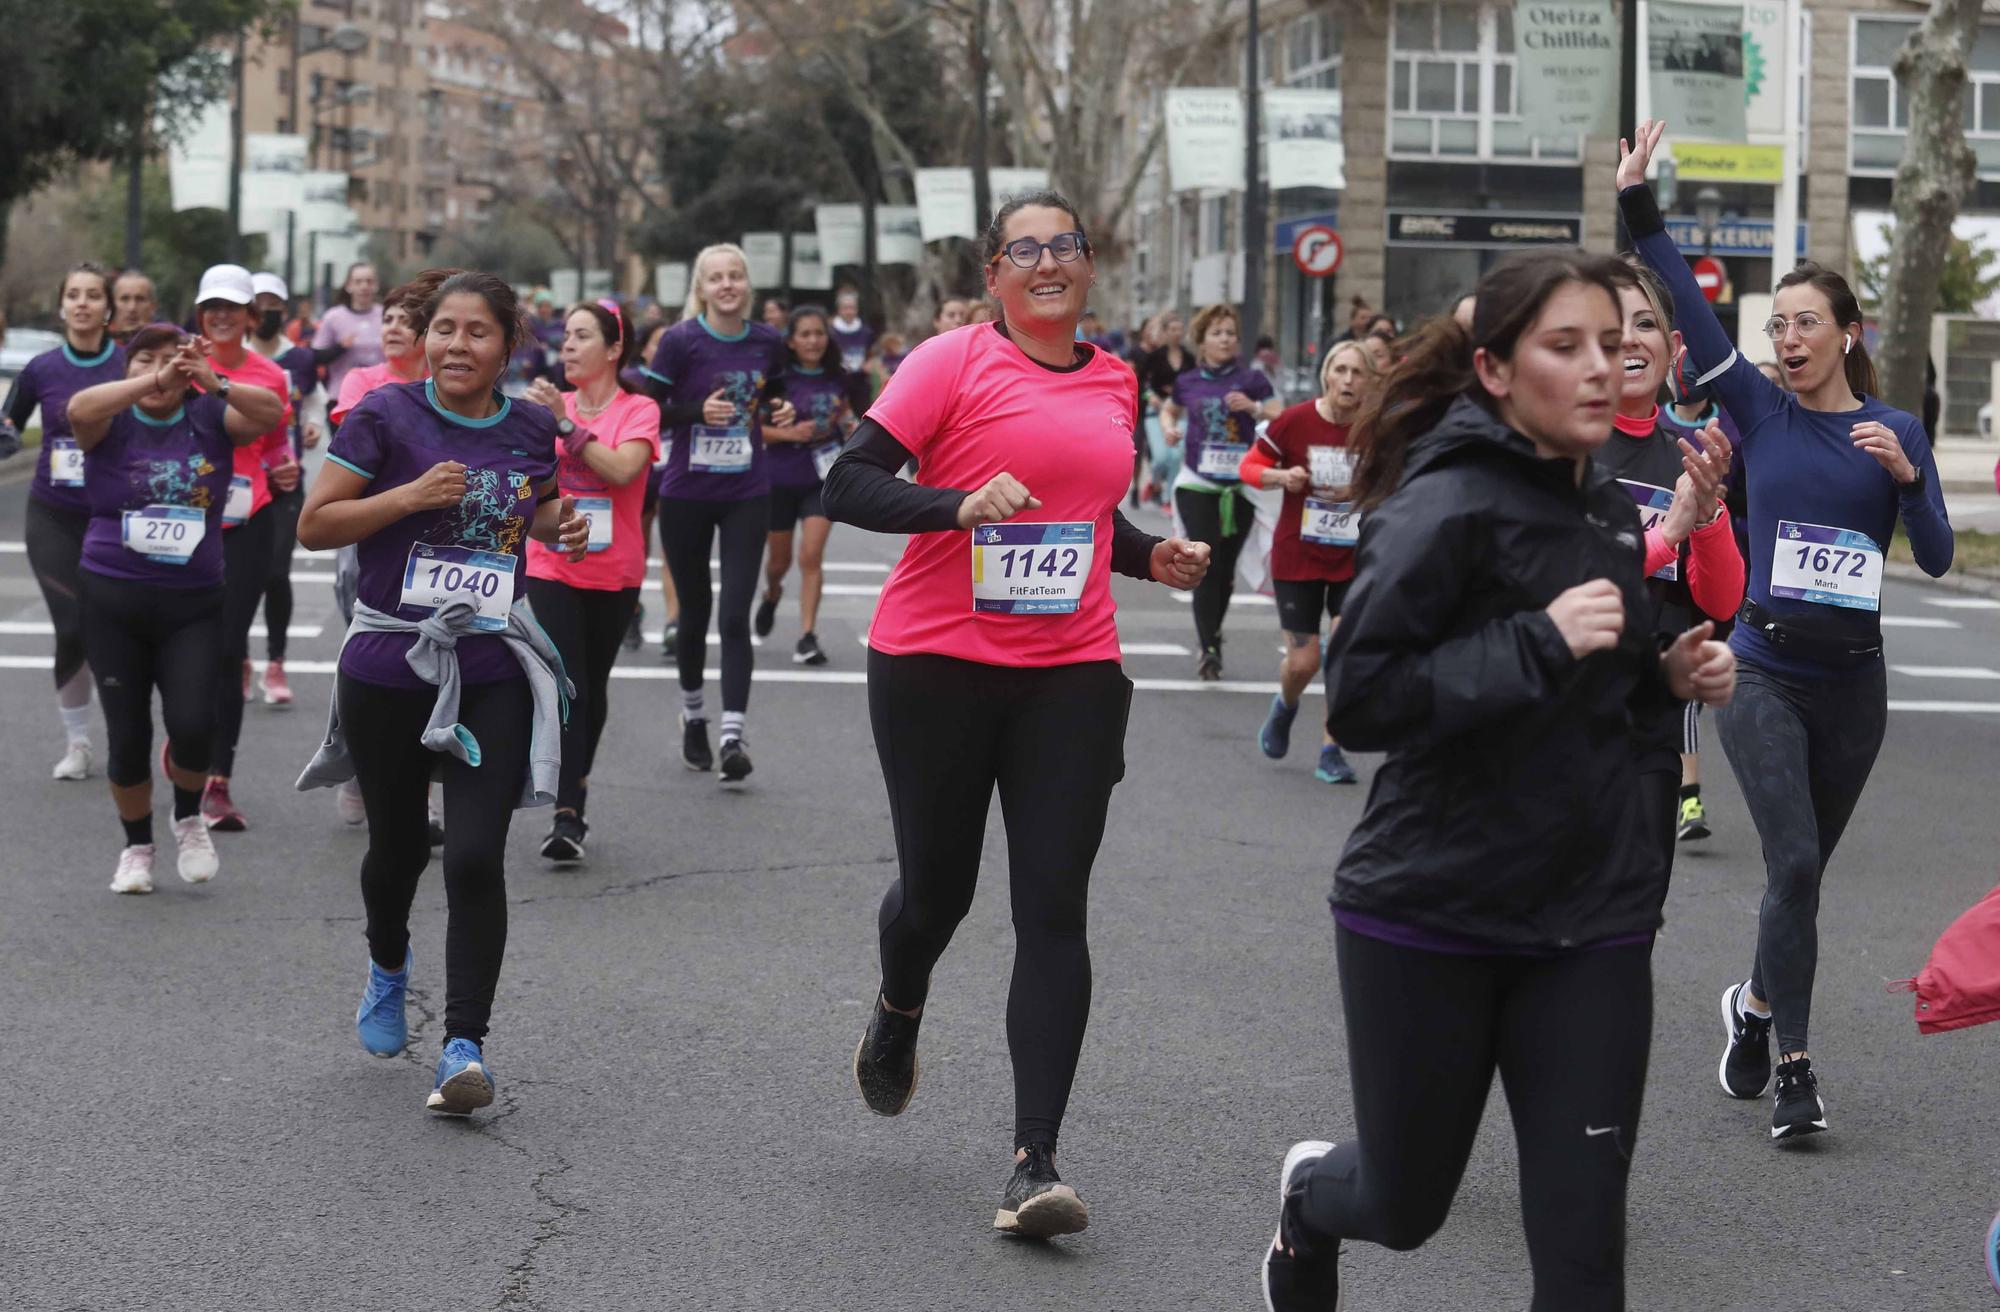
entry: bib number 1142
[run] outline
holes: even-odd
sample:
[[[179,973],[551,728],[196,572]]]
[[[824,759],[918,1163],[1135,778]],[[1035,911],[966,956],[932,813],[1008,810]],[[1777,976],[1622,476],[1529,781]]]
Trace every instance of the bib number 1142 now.
[[[972,531],[972,585],[974,611],[1007,614],[1065,614],[1078,610],[1094,554],[1094,523],[985,524]]]

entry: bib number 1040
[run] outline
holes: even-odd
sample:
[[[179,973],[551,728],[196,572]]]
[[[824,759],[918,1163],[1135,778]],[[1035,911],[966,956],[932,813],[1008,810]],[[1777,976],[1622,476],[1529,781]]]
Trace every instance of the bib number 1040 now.
[[[400,605],[432,612],[452,601],[464,601],[475,607],[474,629],[490,632],[504,631],[513,601],[514,559],[511,555],[420,543],[411,547]]]
[[[972,530],[972,590],[975,611],[1006,614],[1065,614],[1078,610],[1094,554],[1094,527],[1093,523],[987,524]]]

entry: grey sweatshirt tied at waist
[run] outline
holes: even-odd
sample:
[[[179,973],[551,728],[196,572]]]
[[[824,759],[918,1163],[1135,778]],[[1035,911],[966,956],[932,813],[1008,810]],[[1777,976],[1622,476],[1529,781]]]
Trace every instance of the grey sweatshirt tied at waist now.
[[[342,646],[358,632],[414,633],[418,636],[405,658],[416,675],[439,690],[420,744],[430,751],[447,752],[474,768],[480,764],[481,751],[475,736],[459,722],[461,686],[456,644],[459,638],[472,633],[478,609],[468,601],[454,598],[425,619],[413,621],[391,616],[357,600]],[[509,610],[506,629],[496,635],[517,659],[529,683],[533,702],[527,777],[523,780],[520,809],[553,804],[559,777],[561,732],[575,689],[563,669],[559,652],[522,603]],[[353,778],[355,771],[339,716],[337,682],[325,738],[295,785],[300,791],[337,785]]]

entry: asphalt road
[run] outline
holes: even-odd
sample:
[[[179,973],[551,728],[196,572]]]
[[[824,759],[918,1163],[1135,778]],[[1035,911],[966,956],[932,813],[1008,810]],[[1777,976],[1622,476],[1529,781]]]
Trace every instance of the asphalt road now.
[[[653,650],[625,657],[593,796],[592,862],[556,873],[534,856],[546,813],[519,816],[510,845],[511,943],[488,1050],[501,1101],[469,1123],[424,1114],[442,994],[443,891],[428,878],[415,909],[417,1042],[401,1061],[363,1055],[351,1029],[365,958],[356,874],[365,838],[335,822],[331,796],[290,787],[316,736],[338,638],[324,562],[300,554],[293,710],[249,709],[236,795],[255,828],[220,840],[223,874],[201,889],[164,875],[149,899],[106,892],[120,839],[103,785],[50,782],[58,747],[41,605],[19,549],[22,488],[0,496],[0,774],[11,800],[0,867],[0,999],[4,1004],[0,1305],[10,1309],[1045,1309],[1253,1308],[1279,1158],[1292,1139],[1352,1131],[1325,891],[1364,794],[1311,780],[1310,705],[1292,760],[1267,763],[1252,745],[1276,664],[1274,610],[1245,602],[1231,615],[1228,684],[1193,685],[1189,608],[1160,590],[1119,582],[1135,699],[1125,781],[1094,879],[1095,1007],[1060,1163],[1093,1209],[1089,1233],[1047,1246],[1011,1242],[988,1229],[1008,1167],[1011,1092],[1001,1017],[1011,957],[998,823],[988,835],[993,875],[935,978],[919,1097],[899,1121],[866,1113],[847,1068],[877,978],[872,934],[893,851],[865,713],[859,638],[894,543],[840,529],[822,634],[835,664],[806,678],[787,660],[794,610],[764,650],[751,710],[752,786],[732,795],[673,761],[673,687]],[[1630,1289],[1634,1309],[1997,1309],[1979,1247],[2000,1197],[1990,1142],[2000,1026],[1924,1039],[1885,982],[1915,974],[1938,931],[1996,881],[1991,766],[2000,756],[2000,603],[1892,583],[1892,718],[1880,763],[1826,884],[1814,1047],[1835,1132],[1786,1151],[1767,1144],[1768,1106],[1727,1101],[1715,1086],[1717,992],[1747,969],[1762,878],[1756,842],[1718,748],[1707,757],[1714,840],[1683,852],[1658,949],[1652,1072],[1631,1200]],[[1497,1096],[1445,1230],[1417,1254],[1356,1247],[1345,1262],[1353,1309],[1520,1308],[1529,1288],[1504,1105]]]

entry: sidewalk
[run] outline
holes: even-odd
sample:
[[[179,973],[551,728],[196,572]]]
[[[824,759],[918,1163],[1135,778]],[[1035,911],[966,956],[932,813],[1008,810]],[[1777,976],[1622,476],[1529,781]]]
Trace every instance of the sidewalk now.
[[[1980,492],[1995,494],[1995,465],[2000,462],[2000,441],[1971,438],[1946,437],[1940,440],[1935,453],[1938,465],[1941,485],[1946,492]]]

